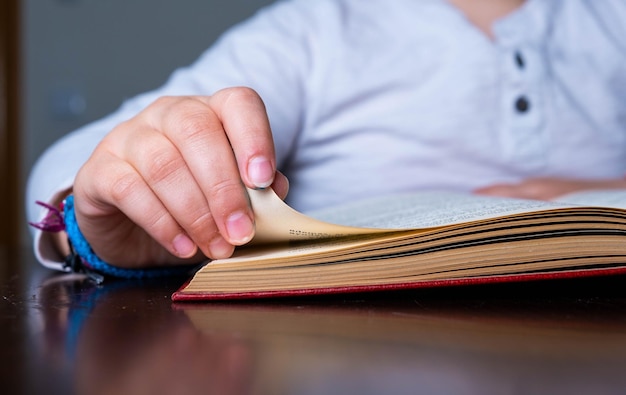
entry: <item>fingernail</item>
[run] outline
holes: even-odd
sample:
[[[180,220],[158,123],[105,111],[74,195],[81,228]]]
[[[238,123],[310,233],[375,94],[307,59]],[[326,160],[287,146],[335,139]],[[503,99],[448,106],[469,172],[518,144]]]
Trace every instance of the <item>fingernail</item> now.
[[[196,246],[194,242],[186,235],[181,233],[174,238],[173,243],[173,247],[176,253],[179,257],[186,258],[192,256],[196,250]]]
[[[258,188],[265,188],[271,185],[274,175],[274,170],[272,166],[270,161],[263,157],[254,157],[249,161],[248,166],[248,174],[252,183]]]
[[[225,240],[221,237],[218,236],[209,243],[209,247],[211,258],[216,259],[222,259],[227,258],[231,256],[234,250],[234,246],[230,244]]]
[[[238,245],[243,244],[251,240],[254,230],[254,225],[250,217],[245,212],[237,211],[229,216],[226,221],[226,227],[230,241],[233,243]]]

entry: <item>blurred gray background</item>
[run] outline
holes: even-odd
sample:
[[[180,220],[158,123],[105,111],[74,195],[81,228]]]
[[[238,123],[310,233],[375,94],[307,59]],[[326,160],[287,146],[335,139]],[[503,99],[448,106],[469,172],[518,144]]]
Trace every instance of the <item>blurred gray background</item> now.
[[[160,86],[175,68],[188,64],[213,43],[225,29],[252,15],[257,9],[275,0],[22,0],[22,91],[21,178],[24,182],[34,162],[46,147],[65,134],[116,109],[125,98]]]

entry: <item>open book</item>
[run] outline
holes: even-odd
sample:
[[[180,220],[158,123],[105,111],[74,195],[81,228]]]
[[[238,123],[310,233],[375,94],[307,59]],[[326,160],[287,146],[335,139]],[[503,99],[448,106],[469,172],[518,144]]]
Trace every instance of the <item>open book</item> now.
[[[376,198],[317,212],[306,216],[290,208],[270,189],[261,191],[249,190],[256,221],[256,236],[250,244],[237,250],[233,257],[207,263],[171,297],[176,301],[287,296],[399,289],[465,284],[626,273],[626,190],[593,191],[568,195],[556,202],[500,198],[445,192],[424,192]]]

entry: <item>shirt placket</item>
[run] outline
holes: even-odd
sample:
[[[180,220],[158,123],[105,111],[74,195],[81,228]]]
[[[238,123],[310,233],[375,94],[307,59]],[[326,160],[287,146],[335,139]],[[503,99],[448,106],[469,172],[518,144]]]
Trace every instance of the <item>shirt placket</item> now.
[[[545,85],[546,65],[541,40],[545,28],[527,9],[501,21],[494,27],[495,43],[499,56],[502,80],[500,84],[500,107],[505,155],[508,161],[523,174],[535,174],[546,166],[549,144],[546,127],[545,94]]]

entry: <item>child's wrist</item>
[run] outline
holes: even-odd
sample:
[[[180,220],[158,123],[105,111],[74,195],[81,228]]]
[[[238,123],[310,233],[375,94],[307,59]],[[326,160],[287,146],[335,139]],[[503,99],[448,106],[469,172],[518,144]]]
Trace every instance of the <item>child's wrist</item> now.
[[[36,202],[49,210],[44,219],[38,223],[29,224],[47,233],[51,237],[58,251],[64,258],[64,269],[74,272],[84,273],[98,283],[102,282],[106,276],[134,279],[170,276],[187,274],[190,268],[189,266],[147,269],[132,269],[116,267],[102,260],[93,250],[79,228],[76,218],[74,206],[74,197],[70,193],[58,207],[42,202]]]

